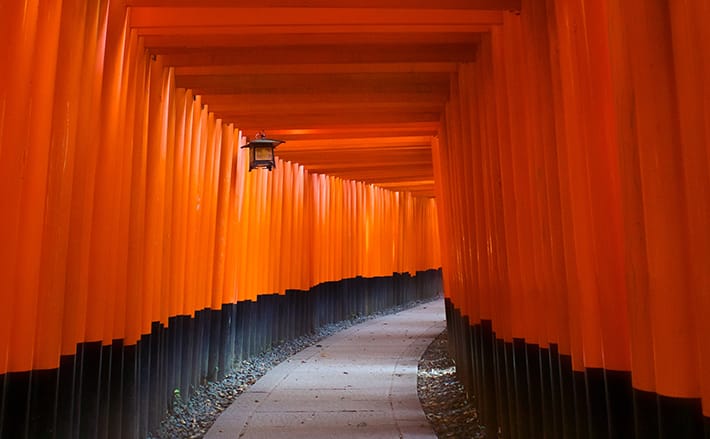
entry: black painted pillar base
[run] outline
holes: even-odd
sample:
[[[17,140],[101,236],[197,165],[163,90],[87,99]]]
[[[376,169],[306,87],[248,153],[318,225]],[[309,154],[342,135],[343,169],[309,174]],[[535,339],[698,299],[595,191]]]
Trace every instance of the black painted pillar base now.
[[[566,439],[683,439],[710,438],[710,421],[702,413],[702,404],[700,398],[675,398],[632,389],[631,372],[590,368],[580,371],[573,370],[571,357],[560,353],[557,345],[541,347],[518,338],[508,342],[496,338],[491,321],[473,323],[447,298],[445,304],[449,340],[449,352],[456,365],[456,372],[489,432],[496,432],[499,437],[507,439],[555,438]]]
[[[220,309],[195,310],[194,316],[182,315],[169,317],[167,326],[159,322],[152,322],[150,334],[143,334],[135,345],[125,345],[123,339],[104,346],[101,342],[79,343],[75,354],[59,358],[59,368],[0,374],[0,439],[62,438],[135,439],[144,438],[158,426],[164,416],[179,402],[187,402],[195,388],[210,379],[219,379],[238,362],[299,336],[312,334],[323,325],[379,311],[415,300],[438,295],[441,290],[441,270],[420,271],[413,277],[407,273],[373,278],[360,277],[317,285],[307,291],[290,290],[283,295],[271,294],[261,295],[255,300],[222,305]]]

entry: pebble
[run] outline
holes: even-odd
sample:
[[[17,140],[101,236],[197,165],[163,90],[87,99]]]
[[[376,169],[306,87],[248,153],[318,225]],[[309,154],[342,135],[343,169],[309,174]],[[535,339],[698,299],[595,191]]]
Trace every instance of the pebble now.
[[[487,438],[486,429],[479,423],[477,411],[468,399],[463,386],[456,376],[455,364],[449,355],[447,345],[448,339],[446,329],[431,343],[420,359],[418,367],[418,395],[423,409],[438,438],[482,439]]]

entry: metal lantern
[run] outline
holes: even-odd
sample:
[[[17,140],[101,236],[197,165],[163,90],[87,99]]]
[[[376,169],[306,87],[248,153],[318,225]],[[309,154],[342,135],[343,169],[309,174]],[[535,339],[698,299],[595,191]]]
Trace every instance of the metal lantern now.
[[[260,168],[269,170],[275,168],[275,164],[274,149],[281,144],[286,142],[280,140],[268,139],[264,132],[256,134],[255,139],[246,144],[241,148],[249,148],[249,170]]]

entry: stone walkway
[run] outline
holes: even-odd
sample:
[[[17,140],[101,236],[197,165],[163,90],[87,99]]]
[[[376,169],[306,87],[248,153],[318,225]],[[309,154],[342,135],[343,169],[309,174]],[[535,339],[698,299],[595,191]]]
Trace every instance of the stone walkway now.
[[[304,350],[275,367],[236,400],[218,419],[206,435],[207,439],[238,438],[247,439],[350,438],[436,438],[422,410],[417,394],[417,370],[418,360],[429,344],[446,327],[443,301],[435,301],[395,314],[374,319],[347,329]]]

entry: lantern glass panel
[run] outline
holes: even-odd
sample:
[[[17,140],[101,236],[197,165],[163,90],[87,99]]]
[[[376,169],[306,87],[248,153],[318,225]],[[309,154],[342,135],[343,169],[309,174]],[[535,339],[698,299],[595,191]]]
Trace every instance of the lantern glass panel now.
[[[266,160],[267,161],[273,161],[274,156],[273,153],[273,147],[269,146],[254,147],[254,155],[255,160],[260,161]]]

